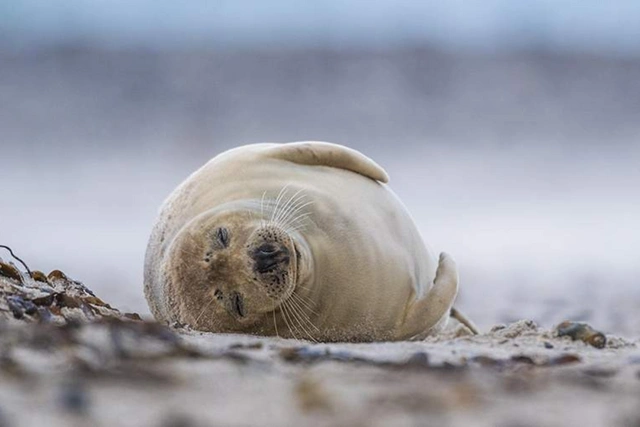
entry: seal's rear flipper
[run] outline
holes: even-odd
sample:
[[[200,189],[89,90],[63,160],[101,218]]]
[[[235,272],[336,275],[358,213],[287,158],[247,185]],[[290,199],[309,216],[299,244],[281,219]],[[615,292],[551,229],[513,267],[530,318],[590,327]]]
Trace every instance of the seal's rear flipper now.
[[[476,325],[466,316],[453,306],[450,311],[450,316],[466,327],[475,335],[479,335],[479,331]]]
[[[413,339],[421,339],[435,332],[438,332],[446,323],[450,315],[451,310],[458,291],[458,278],[457,267],[452,257],[445,253],[440,253],[439,262],[433,285],[426,294],[420,298],[415,300],[408,308],[408,312],[401,328],[402,335],[409,336]]]
[[[357,151],[340,145],[326,142],[307,141],[305,142],[298,142],[281,144],[269,149],[269,157],[280,159],[303,165],[316,166],[325,166],[338,168],[348,170],[378,181],[385,183],[389,182],[389,177],[384,169],[371,159]]]

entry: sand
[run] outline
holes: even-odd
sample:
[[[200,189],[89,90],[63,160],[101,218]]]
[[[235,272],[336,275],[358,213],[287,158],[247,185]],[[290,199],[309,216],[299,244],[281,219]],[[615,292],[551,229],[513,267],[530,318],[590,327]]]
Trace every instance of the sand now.
[[[301,340],[205,333],[183,328],[170,328],[124,314],[104,302],[81,284],[58,274],[46,282],[35,282],[22,273],[17,277],[0,276],[0,426],[64,425],[127,426],[290,426],[307,425],[330,426],[416,426],[640,426],[640,342],[608,335],[606,346],[600,349],[569,337],[558,337],[551,326],[542,327],[525,320],[498,326],[472,337],[465,328],[455,325],[443,335],[420,342],[405,342],[316,344]]]

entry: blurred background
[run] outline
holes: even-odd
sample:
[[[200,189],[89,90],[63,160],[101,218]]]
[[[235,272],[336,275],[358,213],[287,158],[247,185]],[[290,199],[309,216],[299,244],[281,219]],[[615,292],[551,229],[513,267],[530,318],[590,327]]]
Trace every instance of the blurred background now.
[[[120,308],[148,313],[142,292],[142,265],[147,239],[159,205],[177,184],[209,158],[232,146],[265,141],[326,140],[351,146],[374,158],[390,172],[392,187],[404,201],[432,249],[453,253],[461,270],[460,306],[483,327],[524,317],[549,325],[567,318],[588,321],[609,332],[637,336],[640,332],[640,1],[502,0],[465,1],[359,0],[350,1],[234,0],[176,2],[163,0],[0,0],[0,244],[10,245],[34,270],[62,269]]]

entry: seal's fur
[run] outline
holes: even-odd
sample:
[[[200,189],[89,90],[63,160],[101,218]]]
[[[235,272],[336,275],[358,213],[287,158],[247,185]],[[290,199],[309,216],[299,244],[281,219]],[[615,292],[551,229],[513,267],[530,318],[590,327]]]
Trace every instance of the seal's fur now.
[[[321,142],[300,142],[285,144],[258,144],[241,147],[220,154],[194,173],[173,192],[163,206],[148,245],[145,266],[145,294],[153,314],[160,321],[186,323],[197,329],[218,332],[236,332],[304,338],[320,341],[367,341],[421,338],[441,329],[446,323],[457,292],[458,277],[455,264],[449,255],[441,254],[439,260],[426,248],[409,214],[389,187],[387,173],[372,160],[356,151],[339,145]]]

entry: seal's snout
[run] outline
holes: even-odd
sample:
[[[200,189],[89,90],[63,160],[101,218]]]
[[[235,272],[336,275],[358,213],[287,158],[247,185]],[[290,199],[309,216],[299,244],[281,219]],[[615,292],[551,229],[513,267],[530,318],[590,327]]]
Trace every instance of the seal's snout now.
[[[290,259],[289,250],[283,244],[273,242],[275,243],[263,243],[251,252],[251,256],[255,263],[255,269],[260,273],[266,273],[276,269],[279,265],[288,263]]]

